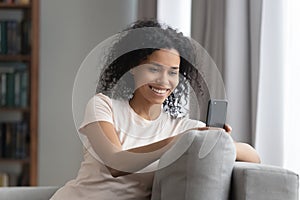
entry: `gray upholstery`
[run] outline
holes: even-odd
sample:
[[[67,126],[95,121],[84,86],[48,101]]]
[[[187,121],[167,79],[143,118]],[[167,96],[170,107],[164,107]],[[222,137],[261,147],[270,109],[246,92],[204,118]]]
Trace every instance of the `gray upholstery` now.
[[[154,180],[152,200],[205,200],[283,200],[298,200],[299,186],[299,179],[297,174],[285,169],[277,167],[259,164],[235,162],[233,167],[230,160],[232,154],[229,149],[232,149],[230,138],[225,132],[210,132],[217,141],[209,154],[205,158],[199,159],[199,151],[203,150],[203,146],[207,146],[203,134],[199,134],[191,133],[187,139],[192,136],[194,141],[182,156],[170,165],[156,172]],[[169,150],[162,158],[160,162],[163,163],[168,160],[173,150]],[[225,176],[233,168],[231,180]],[[218,161],[222,159],[228,159],[223,161],[223,166],[221,167]],[[220,134],[219,138],[215,136]],[[230,188],[230,197],[229,194],[229,186]]]
[[[168,166],[156,172],[154,180],[152,196],[152,200],[203,200],[226,200],[229,198],[229,194],[232,170],[235,162],[235,149],[231,137],[225,131],[193,131],[188,133],[179,140],[194,140],[189,147],[181,157]],[[169,150],[161,159],[160,165],[168,160],[170,156],[176,148],[182,148],[182,144]],[[181,143],[182,141],[177,142]]]
[[[233,162],[234,155],[232,152],[234,148],[231,140],[226,133],[217,131],[212,131],[209,135],[204,133],[200,134],[196,130],[187,134],[178,141],[175,146],[164,155],[160,161],[160,165],[166,166],[155,173],[152,200],[225,200],[298,200],[299,180],[298,175],[288,170],[282,168],[259,164]],[[48,200],[59,187],[9,187],[7,188],[0,188],[0,200]],[[182,148],[184,152],[177,151]]]
[[[52,187],[48,186],[50,187],[6,187],[0,188],[0,200],[49,200],[50,198],[55,192],[58,188],[59,187]]]
[[[297,174],[288,170],[282,168],[260,164],[246,163],[236,162],[234,168],[232,179],[232,188],[231,186],[232,194],[232,200],[298,200],[299,178]]]

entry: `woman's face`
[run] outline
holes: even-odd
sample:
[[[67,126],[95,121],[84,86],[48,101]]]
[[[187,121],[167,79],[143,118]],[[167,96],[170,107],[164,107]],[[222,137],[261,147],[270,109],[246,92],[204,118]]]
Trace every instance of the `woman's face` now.
[[[171,94],[178,84],[179,80],[179,72],[180,58],[179,54],[176,50],[172,49],[163,49],[152,52],[154,53],[148,56],[146,60],[144,61],[138,66],[132,69],[131,72],[133,74],[135,82],[135,91],[134,95],[138,96],[143,98],[150,103],[155,104],[162,104],[169,95]]]

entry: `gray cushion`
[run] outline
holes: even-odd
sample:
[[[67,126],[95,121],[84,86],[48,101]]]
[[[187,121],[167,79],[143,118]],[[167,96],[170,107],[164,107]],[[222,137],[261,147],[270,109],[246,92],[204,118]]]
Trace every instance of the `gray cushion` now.
[[[48,186],[50,187],[6,187],[0,188],[0,199],[3,200],[49,200],[50,198],[55,192],[58,188],[59,187],[52,187]]]
[[[231,137],[223,131],[192,131],[188,133],[177,142],[173,149],[171,149],[163,155],[160,161],[160,165],[165,165],[165,163],[171,163],[171,164],[161,169],[155,173],[152,195],[152,200],[228,200],[231,176],[235,158],[235,149]],[[176,160],[173,162],[169,161],[178,156],[178,148],[184,149],[184,153]],[[182,143],[186,143],[191,145],[186,150],[182,147]],[[185,141],[192,141],[191,143]]]
[[[288,170],[278,167],[266,165],[249,163],[236,162],[233,170],[232,185],[231,191],[232,199],[237,200],[298,200],[299,178],[297,174]]]

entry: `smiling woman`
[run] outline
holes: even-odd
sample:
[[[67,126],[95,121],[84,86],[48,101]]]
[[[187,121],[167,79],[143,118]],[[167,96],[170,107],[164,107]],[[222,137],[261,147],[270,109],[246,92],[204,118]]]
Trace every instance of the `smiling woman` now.
[[[121,39],[115,43],[107,59],[105,66],[107,66],[103,71],[100,76],[97,88],[96,93],[101,93],[114,98],[128,100],[132,98],[135,90],[145,84],[144,80],[145,76],[142,72],[140,66],[147,65],[152,72],[152,76],[160,76],[154,81],[158,82],[161,78],[165,78],[164,75],[168,75],[172,80],[172,91],[166,97],[166,101],[163,101],[163,109],[175,117],[183,113],[184,106],[187,102],[188,92],[188,85],[193,83],[195,87],[201,91],[203,86],[200,82],[201,78],[197,69],[194,67],[196,62],[195,60],[196,56],[191,40],[169,27],[162,28],[158,28],[156,23],[149,21],[147,22],[141,22],[134,25],[121,34]],[[140,73],[133,78],[133,73]]]
[[[138,21],[120,34],[113,43],[104,63],[105,68],[100,73],[96,94],[88,102],[83,122],[79,127],[79,131],[86,149],[84,153],[84,160],[79,171],[77,178],[69,182],[54,195],[51,199],[150,199],[152,182],[154,172],[157,168],[157,161],[170,147],[179,136],[189,129],[204,127],[204,122],[179,116],[188,98],[188,82],[196,82],[201,79],[197,78],[197,69],[193,68],[194,49],[189,39],[170,27],[162,25],[155,21]]]
[[[168,50],[166,49],[162,49],[154,52],[144,61],[139,66],[132,69],[131,72],[134,78],[135,85],[135,89],[133,97],[129,102],[132,108],[140,115],[149,120],[153,119],[150,113],[158,113],[161,111],[157,112],[153,111],[153,109],[160,110],[160,107],[168,96],[172,93],[177,86],[179,82],[179,71],[180,59],[179,55],[177,51],[173,49]],[[156,107],[152,105],[157,104]],[[155,119],[158,116],[154,116]]]
[[[168,26],[164,26],[155,21],[138,21],[121,33],[113,43],[104,63],[105,68],[100,72],[96,93],[88,102],[83,120],[79,128],[80,136],[85,147],[84,158],[76,179],[70,181],[55,194],[51,199],[116,199],[120,200],[139,199],[150,199],[154,172],[172,163],[167,163],[161,166],[157,165],[162,155],[172,147],[174,143],[194,129],[198,134],[204,134],[204,130],[212,130],[199,120],[191,119],[187,116],[181,115],[182,109],[188,101],[189,83],[197,88],[201,88],[200,79],[200,74],[194,66],[195,53],[196,51],[190,39]],[[230,151],[230,160],[221,163],[225,166],[232,166],[235,158],[246,161],[259,162],[258,156],[251,146],[237,145],[237,156],[234,151]],[[191,144],[192,139],[178,144],[183,148],[176,148],[176,153],[169,162],[177,160]],[[231,130],[230,126],[225,126],[225,130],[218,130],[228,137]],[[233,143],[229,144],[233,147]]]

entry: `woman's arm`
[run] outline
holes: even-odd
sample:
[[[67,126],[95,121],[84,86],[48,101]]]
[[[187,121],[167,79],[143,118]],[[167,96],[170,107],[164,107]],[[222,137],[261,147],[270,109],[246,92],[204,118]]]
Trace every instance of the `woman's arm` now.
[[[94,151],[96,152],[99,157],[107,167],[113,177],[127,175],[140,170],[147,166],[161,157],[171,146],[183,133],[160,141],[143,146],[126,150],[123,150],[120,141],[112,124],[108,122],[100,121],[102,122],[94,122],[88,125],[80,131],[85,134],[90,142]],[[256,162],[260,162],[258,155],[254,149],[251,146],[244,143],[235,143],[236,147],[237,155],[236,159],[241,161]],[[191,130],[204,130],[217,129],[219,128],[202,127],[200,128],[189,129]],[[231,131],[231,127],[224,127],[227,132]]]
[[[260,163],[261,161],[259,156],[257,152],[253,147],[248,144],[245,143],[235,142],[236,150],[236,160],[239,161],[247,162]]]
[[[236,149],[236,161],[251,162],[256,163],[260,163],[261,161],[259,156],[256,150],[250,145],[245,143],[237,142],[234,141],[234,142]],[[232,130],[232,128],[230,125],[226,124],[225,124],[224,128],[227,133],[230,134],[231,134]],[[213,128],[216,129],[220,129],[218,128]]]
[[[238,161],[251,162],[256,163],[260,163],[261,161],[259,156],[256,150],[251,146],[249,144],[237,142],[234,142],[236,149],[236,160]],[[225,124],[224,128],[227,133],[231,134],[232,130],[232,128],[230,125],[226,124]]]
[[[89,141],[91,144],[93,149],[109,170],[113,177],[117,177],[122,175],[126,175],[137,171],[147,166],[161,157],[161,155],[169,149],[173,140],[178,137],[180,137],[180,135],[175,136],[147,145],[139,147],[126,150],[127,151],[122,150],[122,146],[114,128],[112,124],[108,122],[100,121],[102,122],[94,122],[89,124],[80,131],[87,136]]]
[[[175,139],[174,135],[173,137],[167,138],[163,140],[143,146],[131,149],[126,150],[127,152],[128,153],[133,152],[135,156],[135,161],[140,163],[136,164],[135,162],[127,163],[130,164],[135,165],[135,168],[141,168],[141,169],[145,167],[149,164],[153,162],[161,157],[163,153],[165,153],[170,146],[169,144]],[[112,176],[116,178],[117,177],[127,175],[133,173],[131,172],[122,171],[109,167],[111,166],[106,166],[109,170]],[[119,153],[119,157],[125,152],[120,151],[120,152],[116,154],[117,156]],[[143,156],[144,153],[147,153],[147,156]],[[140,158],[139,155],[143,155]],[[133,167],[130,168],[133,169]],[[125,155],[126,157],[126,152]],[[129,167],[131,166],[126,166]]]

